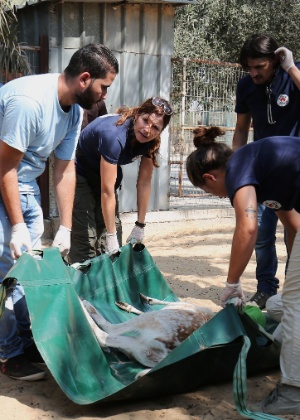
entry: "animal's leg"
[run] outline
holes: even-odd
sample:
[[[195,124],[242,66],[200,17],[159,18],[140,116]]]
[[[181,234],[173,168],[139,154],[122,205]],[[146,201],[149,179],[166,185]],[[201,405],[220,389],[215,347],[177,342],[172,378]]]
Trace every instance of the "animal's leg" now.
[[[128,312],[138,314],[136,315],[141,315],[143,312],[139,310],[131,305],[125,302],[120,301],[116,301],[115,304],[121,309]]]
[[[101,347],[105,347],[108,336],[108,334],[100,329],[92,318],[86,307],[91,306],[88,301],[81,301],[81,299],[79,299],[79,300],[88,322],[95,336]]]
[[[161,305],[165,306],[160,310],[178,310],[189,311],[200,315],[205,318],[207,322],[211,317],[212,319],[213,314],[212,310],[206,307],[202,307],[187,302],[181,301],[175,301],[171,302],[167,301],[163,301],[149,297],[146,296],[140,293],[140,297],[143,302],[148,304],[151,305]]]
[[[167,305],[178,304],[178,302],[173,302],[163,301],[153,298],[146,296],[141,293],[139,293],[141,301],[144,303],[151,305]]]
[[[83,304],[88,313],[93,320],[99,328],[106,332],[110,334],[114,326],[109,322],[97,311],[95,307],[85,300],[83,300]]]
[[[130,358],[139,361],[147,366],[149,366],[147,349],[137,348],[138,347],[136,338],[134,337],[119,336],[118,334],[108,334],[100,329],[95,322],[94,318],[102,318],[98,311],[87,301],[82,301],[79,299],[84,312],[96,338],[98,341],[101,347],[109,347],[118,349],[124,353]],[[150,359],[150,367],[152,362]],[[108,323],[107,321],[104,322]],[[140,356],[139,351],[141,354]]]

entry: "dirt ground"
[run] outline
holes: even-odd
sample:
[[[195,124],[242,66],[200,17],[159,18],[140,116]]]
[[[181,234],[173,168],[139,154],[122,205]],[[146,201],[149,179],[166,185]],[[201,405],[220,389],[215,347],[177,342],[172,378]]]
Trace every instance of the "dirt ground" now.
[[[179,420],[191,419],[212,420],[233,420],[242,418],[235,409],[231,382],[214,386],[205,386],[190,393],[134,402],[119,402],[114,404],[82,406],[74,403],[62,392],[49,372],[45,380],[29,383],[14,381],[0,374],[0,420],[24,420],[67,419],[89,420],[98,419],[129,420],[158,420],[162,419]],[[217,311],[221,309],[219,305],[219,297],[226,279],[231,240],[234,227],[234,217],[225,218],[182,220],[152,222],[147,224],[145,245],[173,290],[181,299],[201,305],[208,306]],[[247,383],[248,391],[247,396],[248,402],[258,402],[271,391],[279,377],[279,369],[271,372],[265,372],[249,378]],[[242,279],[243,289],[248,298],[256,291],[255,262],[252,258]],[[285,252],[281,225],[278,229],[277,249],[279,262],[278,275],[282,284],[284,276]],[[125,241],[133,225],[129,223],[123,225]],[[297,420],[299,416],[289,415],[281,418]]]

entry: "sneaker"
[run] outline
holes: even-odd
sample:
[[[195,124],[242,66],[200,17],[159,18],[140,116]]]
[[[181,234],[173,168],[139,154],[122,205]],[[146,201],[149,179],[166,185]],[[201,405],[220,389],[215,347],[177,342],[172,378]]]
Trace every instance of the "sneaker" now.
[[[272,296],[264,292],[258,291],[250,298],[249,302],[250,304],[252,303],[258,306],[261,310],[265,308],[266,302],[266,301]]]
[[[300,388],[284,384],[277,384],[277,386],[265,399],[261,404],[260,409],[264,413],[277,415],[294,414],[300,414]]]
[[[36,346],[36,344],[34,343],[25,349],[24,350],[24,354],[28,360],[32,363],[42,364],[45,365],[45,362]]]
[[[1,372],[11,378],[19,380],[32,381],[42,379],[46,376],[46,372],[40,369],[36,366],[29,362],[27,358],[22,354],[9,359],[4,360],[0,359],[0,366]]]

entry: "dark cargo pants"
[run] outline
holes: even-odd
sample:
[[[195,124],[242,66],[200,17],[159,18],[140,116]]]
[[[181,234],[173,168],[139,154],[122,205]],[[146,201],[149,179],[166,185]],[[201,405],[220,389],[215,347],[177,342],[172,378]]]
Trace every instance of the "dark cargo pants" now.
[[[92,258],[105,252],[105,236],[106,230],[101,207],[100,192],[100,185],[99,188],[99,196],[97,197],[94,195],[85,177],[77,174],[77,178],[74,203],[72,222],[71,245],[71,249],[68,257],[69,263],[82,262],[88,259]],[[116,224],[118,241],[120,246],[122,246],[122,228],[121,221],[119,217],[118,202],[118,197],[116,192]]]

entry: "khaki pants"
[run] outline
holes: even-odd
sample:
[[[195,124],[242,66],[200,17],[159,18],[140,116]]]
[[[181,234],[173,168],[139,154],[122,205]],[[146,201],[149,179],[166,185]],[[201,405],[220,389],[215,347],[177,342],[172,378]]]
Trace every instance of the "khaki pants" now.
[[[279,342],[282,343],[282,325],[281,323],[283,312],[282,294],[277,294],[272,296],[267,300],[266,304],[266,308],[268,315],[279,323],[279,324],[273,333],[273,337]]]
[[[77,178],[74,203],[72,222],[71,247],[68,257],[69,263],[82,262],[101,254],[105,252],[105,236],[106,230],[101,208],[100,191],[100,185],[99,188],[99,197],[95,197],[85,177],[77,174]],[[118,209],[118,198],[116,193],[116,225],[119,244],[122,247],[122,227]]]
[[[300,302],[300,229],[296,235],[291,254],[287,271],[286,279],[284,284],[282,296],[283,314],[281,322],[282,328],[282,343],[280,359],[280,363],[282,378],[282,383],[294,386],[300,387]]]

